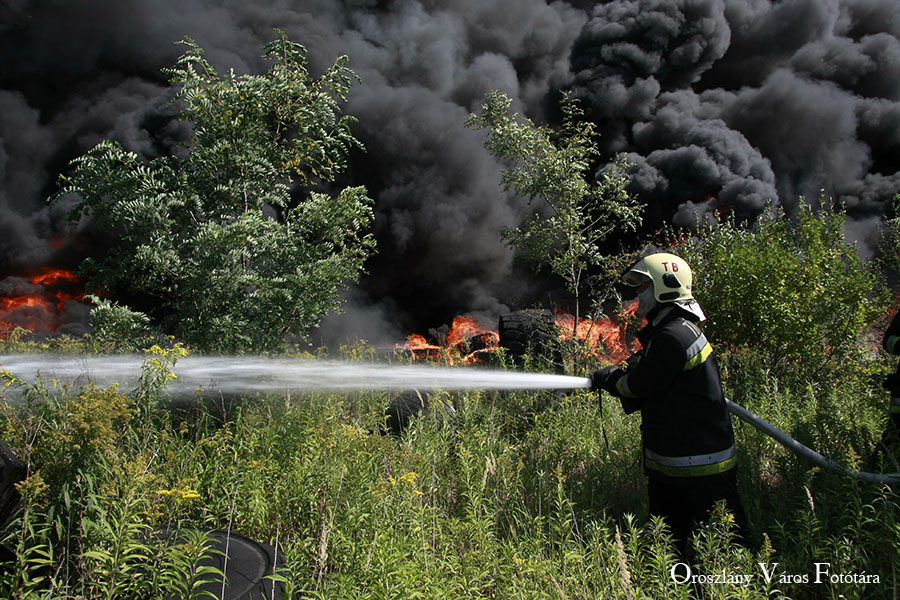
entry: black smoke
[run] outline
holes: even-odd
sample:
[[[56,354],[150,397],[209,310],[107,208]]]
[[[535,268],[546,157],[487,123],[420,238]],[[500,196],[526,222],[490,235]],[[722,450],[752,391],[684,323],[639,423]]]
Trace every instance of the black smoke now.
[[[736,1],[716,0],[668,0],[664,1],[621,1],[598,4],[574,45],[572,56],[573,88],[590,105],[592,116],[601,124],[606,152],[626,152],[635,164],[634,185],[642,197],[683,221],[693,217],[687,209],[702,206],[735,211],[739,216],[753,217],[770,201],[792,207],[801,195],[814,202],[821,194],[841,200],[857,220],[881,214],[886,201],[900,189],[898,136],[900,132],[900,5],[893,1],[835,0]]]
[[[171,65],[182,49],[175,43],[187,35],[197,40],[217,67],[242,73],[263,70],[259,52],[277,26],[309,49],[312,71],[318,74],[344,53],[363,81],[353,88],[346,110],[359,119],[355,131],[368,149],[354,157],[347,179],[366,185],[376,201],[378,252],[361,284],[348,293],[347,313],[327,319],[313,342],[341,343],[362,337],[378,342],[395,341],[411,331],[446,324],[458,313],[494,318],[508,309],[553,300],[499,238],[499,231],[521,222],[526,206],[501,191],[499,168],[482,147],[483,134],[463,127],[465,116],[478,108],[486,91],[499,88],[514,99],[513,109],[538,121],[553,121],[555,99],[561,90],[574,90],[603,132],[601,142],[608,157],[625,152],[633,163],[633,187],[648,206],[648,229],[667,221],[690,222],[696,211],[727,210],[752,218],[770,201],[790,206],[800,194],[815,199],[821,190],[847,203],[854,218],[853,233],[865,237],[900,185],[900,11],[895,0],[622,0],[598,3],[534,0],[304,0],[262,0],[248,4],[215,0],[71,0],[17,0],[0,6],[0,51],[6,59],[0,74],[0,277],[20,276],[44,264],[73,269],[84,257],[103,251],[105,241],[86,222],[74,230],[65,223],[65,207],[45,203],[69,160],[110,136],[146,158],[170,151],[186,135],[175,119],[162,69]]]

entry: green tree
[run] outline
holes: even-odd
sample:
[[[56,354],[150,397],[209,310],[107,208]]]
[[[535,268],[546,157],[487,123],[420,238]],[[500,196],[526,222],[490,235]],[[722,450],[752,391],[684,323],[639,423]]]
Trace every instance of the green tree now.
[[[565,94],[561,103],[563,118],[559,132],[510,113],[511,100],[504,94],[496,91],[488,94],[480,115],[470,115],[466,122],[469,127],[489,130],[485,145],[492,155],[510,166],[502,171],[503,190],[525,197],[534,208],[533,214],[518,227],[502,232],[507,243],[523,252],[524,256],[539,269],[545,267],[564,279],[567,289],[574,295],[576,326],[585,290],[617,268],[613,260],[602,252],[599,244],[615,230],[634,230],[639,223],[641,207],[625,188],[629,182],[624,160],[620,158],[588,182],[588,176],[599,156],[596,127],[586,120],[575,99]],[[591,273],[601,275],[592,282],[586,280]]]
[[[853,356],[862,332],[884,311],[886,288],[874,270],[862,262],[854,246],[846,242],[844,235],[845,216],[842,209],[814,211],[802,197],[796,214],[789,218],[781,208],[764,212],[750,229],[730,219],[700,230],[699,235],[679,247],[679,252],[694,269],[693,292],[708,313],[703,331],[714,341],[728,346],[753,349],[775,373],[794,373],[806,378],[817,375],[830,360],[837,364]]]
[[[376,243],[368,230],[374,214],[365,188],[346,187],[333,196],[321,190],[335,182],[351,149],[362,146],[350,132],[351,116],[341,115],[340,107],[355,77],[344,56],[316,80],[308,74],[305,49],[277,30],[277,39],[264,47],[264,57],[273,64],[264,75],[219,75],[193,40],[182,42],[188,49],[168,72],[182,104],[181,118],[192,125],[192,139],[182,150],[145,162],[115,142],[105,141],[72,162],[73,172],[61,178],[62,188],[51,200],[70,194],[79,197],[69,217],[75,222],[86,213],[121,237],[120,245],[98,261],[88,260],[81,268],[94,282],[113,293],[124,291],[156,299],[163,328],[202,350],[231,351],[278,348],[290,336],[302,335],[338,305],[337,292],[360,274]]]

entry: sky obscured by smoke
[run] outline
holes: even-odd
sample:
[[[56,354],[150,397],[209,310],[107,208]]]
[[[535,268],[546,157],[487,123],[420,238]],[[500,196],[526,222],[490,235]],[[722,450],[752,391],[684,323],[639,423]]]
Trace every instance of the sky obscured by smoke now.
[[[500,240],[499,231],[518,224],[526,212],[521,201],[501,193],[499,167],[482,148],[483,134],[464,128],[465,115],[478,109],[486,91],[499,88],[514,99],[513,109],[538,121],[551,120],[558,90],[573,89],[602,131],[601,144],[607,154],[626,153],[634,164],[633,187],[648,206],[648,220],[692,223],[695,211],[728,210],[750,218],[770,200],[789,206],[801,195],[816,199],[820,191],[844,201],[854,219],[852,230],[864,240],[900,184],[900,7],[895,0],[621,0],[606,2],[523,0],[346,0],[261,0],[251,3],[220,0],[12,0],[0,7],[0,52],[6,59],[0,75],[0,277],[19,276],[45,265],[70,268],[103,245],[87,223],[74,230],[65,224],[65,206],[47,206],[57,176],[71,159],[109,136],[147,158],[169,151],[186,133],[171,117],[170,91],[160,70],[172,64],[182,50],[175,43],[187,35],[197,40],[220,71],[261,72],[260,52],[276,26],[309,49],[312,73],[319,73],[344,53],[363,81],[353,88],[345,111],[360,119],[354,130],[368,151],[354,159],[349,178],[368,187],[376,205],[379,252],[362,284],[348,292],[347,314],[328,319],[315,340],[339,343],[362,337],[378,342],[397,341],[415,328],[438,326],[465,312],[489,318],[541,299],[533,278]]]

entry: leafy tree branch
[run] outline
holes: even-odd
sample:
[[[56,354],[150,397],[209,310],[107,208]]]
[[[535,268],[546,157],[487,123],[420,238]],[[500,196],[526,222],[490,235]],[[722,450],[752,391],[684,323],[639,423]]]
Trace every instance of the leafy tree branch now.
[[[114,293],[122,291],[156,299],[163,328],[203,350],[227,351],[278,348],[289,337],[303,335],[337,305],[339,289],[359,276],[376,243],[368,230],[374,214],[365,188],[348,186],[335,195],[311,190],[298,200],[298,192],[335,183],[352,148],[362,148],[349,129],[354,118],[341,114],[340,107],[356,77],[342,56],[320,77],[313,79],[307,71],[306,50],[278,30],[276,39],[264,47],[264,57],[273,64],[264,75],[220,75],[192,39],[182,42],[188,49],[168,72],[182,106],[181,118],[192,124],[192,139],[181,151],[146,161],[112,141],[105,141],[72,162],[73,173],[61,178],[62,188],[51,200],[74,193],[78,199],[69,217],[75,222],[87,214],[119,236],[120,244],[101,259],[86,261],[82,268],[95,283]]]
[[[470,115],[466,123],[469,127],[488,130],[485,146],[492,155],[507,165],[501,178],[504,190],[526,198],[533,209],[532,215],[519,226],[503,232],[503,240],[523,252],[524,256],[538,268],[549,267],[552,272],[562,278],[575,299],[576,325],[589,274],[606,274],[613,261],[601,251],[600,244],[616,230],[633,231],[640,222],[641,207],[626,189],[628,182],[625,160],[620,157],[590,180],[589,175],[599,157],[596,128],[585,117],[574,99],[566,94],[561,103],[563,119],[559,132],[510,113],[511,99],[501,92],[491,92],[487,97],[480,115]]]

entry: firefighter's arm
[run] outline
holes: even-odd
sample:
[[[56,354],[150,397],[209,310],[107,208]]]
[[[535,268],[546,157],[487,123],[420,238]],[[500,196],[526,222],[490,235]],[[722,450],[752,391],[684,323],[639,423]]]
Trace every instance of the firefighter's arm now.
[[[882,342],[883,347],[888,353],[896,355],[900,353],[900,312],[898,312],[893,319],[885,333]]]
[[[614,395],[620,395],[617,387],[617,383],[627,372],[618,365],[614,365],[605,367],[593,373],[591,380],[592,384],[591,389],[594,391],[606,391]]]
[[[684,366],[684,350],[680,342],[672,336],[663,334],[655,337],[648,345],[641,360],[632,368],[624,372],[615,382],[615,394],[621,398],[638,400],[655,397],[665,390],[682,370]]]
[[[628,414],[640,409],[640,405],[636,401],[622,396],[622,392],[618,386],[618,382],[625,378],[626,372],[622,367],[615,365],[602,368],[594,373],[591,378],[592,382],[592,389],[597,392],[604,391],[619,398],[624,412]]]

